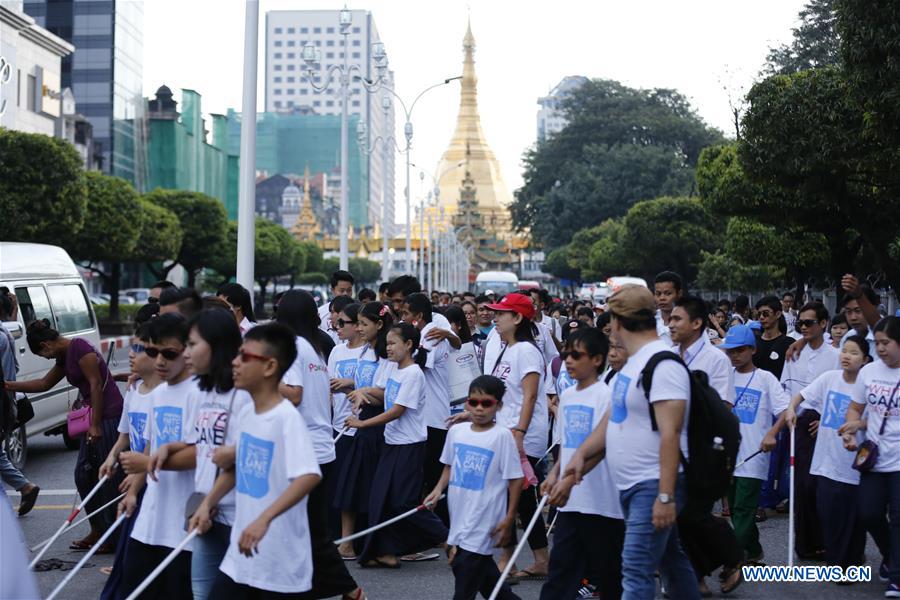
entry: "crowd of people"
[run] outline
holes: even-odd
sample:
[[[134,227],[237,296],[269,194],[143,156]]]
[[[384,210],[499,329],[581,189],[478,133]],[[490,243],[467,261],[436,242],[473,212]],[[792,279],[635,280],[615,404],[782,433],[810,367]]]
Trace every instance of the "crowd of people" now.
[[[309,292],[295,289],[276,296],[271,320],[256,319],[249,291],[231,283],[209,297],[160,281],[136,316],[129,375],[111,375],[102,357],[85,340],[64,338],[43,320],[29,324],[26,335],[32,352],[57,362],[41,381],[17,381],[4,370],[7,392],[39,392],[66,376],[93,408],[77,461],[75,479],[82,497],[105,475],[110,488],[87,508],[124,491],[122,502],[91,520],[91,532],[71,547],[90,549],[123,511],[128,518],[103,550],[116,556],[101,598],[127,598],[193,529],[200,533],[141,595],[147,598],[367,598],[345,562],[389,570],[445,555],[456,580],[454,591],[430,589],[422,597],[487,598],[506,571],[498,598],[517,599],[513,586],[524,580],[542,580],[541,600],[581,598],[654,598],[658,581],[669,598],[709,597],[714,572],[725,595],[743,583],[743,566],[764,564],[757,523],[771,510],[794,513],[797,557],[846,568],[865,563],[866,534],[871,535],[882,557],[876,574],[887,584],[885,596],[900,598],[900,317],[881,315],[877,294],[852,276],[843,278],[839,312],[832,316],[820,300],[808,298],[797,310],[793,294],[710,302],[687,293],[677,273],[661,272],[650,287],[626,284],[601,302],[554,299],[542,288],[487,295],[423,292],[418,279],[407,275],[355,294],[353,274],[338,270],[330,281],[331,298],[320,307]],[[738,466],[717,498],[697,491],[696,409],[707,397],[735,421]],[[532,561],[521,569],[511,564],[519,533],[527,524]],[[333,543],[409,511],[411,515],[359,538]],[[797,492],[791,507],[787,502],[790,460],[794,461]],[[31,491],[25,479],[7,479],[26,498]],[[469,357],[479,368],[460,372]],[[115,380],[127,380],[123,398]]]

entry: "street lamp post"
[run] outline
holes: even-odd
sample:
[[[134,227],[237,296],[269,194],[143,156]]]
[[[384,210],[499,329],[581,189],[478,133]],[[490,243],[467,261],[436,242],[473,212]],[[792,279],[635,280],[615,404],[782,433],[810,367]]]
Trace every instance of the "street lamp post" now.
[[[340,269],[347,270],[349,259],[348,234],[349,230],[348,183],[348,152],[349,86],[351,73],[354,69],[362,73],[360,65],[349,63],[350,47],[348,40],[351,31],[352,13],[345,6],[340,12],[339,20],[340,32],[343,38],[343,64],[328,67],[327,77],[323,86],[317,86],[313,78],[320,62],[320,49],[312,44],[305,45],[302,54],[309,83],[315,92],[322,93],[329,87],[335,72],[339,74],[342,110],[341,111],[341,190],[340,213]],[[388,63],[383,43],[377,42],[372,45],[372,55],[375,60],[379,76],[375,82],[361,78],[367,90],[374,91],[379,88],[387,70]]]
[[[449,167],[440,173],[435,177],[431,172],[411,162],[410,165],[420,169],[420,178],[423,182],[426,174],[431,179],[433,186],[433,198],[435,205],[439,204],[440,198],[440,183],[446,175],[465,165],[467,161],[460,161],[456,165]],[[424,226],[424,213],[420,218],[420,242],[419,261],[419,281],[424,282],[429,268],[424,264],[425,260],[424,248],[420,247],[424,244],[424,234],[421,233]],[[428,262],[433,265],[431,239],[432,224],[431,213],[429,210],[429,243]],[[430,208],[432,195],[429,191],[429,200],[428,207]],[[423,201],[422,208],[424,212],[425,206]],[[439,228],[444,222],[437,224]],[[433,278],[430,285],[434,285]]]
[[[257,69],[259,4],[258,0],[248,0],[246,4],[243,85],[240,149],[238,223],[236,269],[236,281],[251,292],[254,288],[255,234],[255,172]]]

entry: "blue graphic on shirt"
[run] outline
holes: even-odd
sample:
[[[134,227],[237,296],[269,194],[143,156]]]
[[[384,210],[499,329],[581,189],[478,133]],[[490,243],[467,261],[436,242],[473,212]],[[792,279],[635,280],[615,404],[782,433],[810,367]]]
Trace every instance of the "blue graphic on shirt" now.
[[[451,468],[451,479],[449,485],[477,491],[484,489],[485,482],[494,454],[492,450],[470,445],[457,443],[454,447],[454,453],[453,464]]]
[[[144,412],[128,412],[130,428],[130,445],[133,452],[143,453],[145,447],[146,441],[143,436],[145,431],[148,415]]]
[[[590,434],[592,427],[594,411],[592,407],[581,405],[571,405],[563,407],[564,411],[564,439],[563,443],[565,448],[578,448]]]
[[[628,412],[626,402],[628,390],[631,382],[630,378],[619,373],[615,380],[612,396],[612,411],[610,416],[610,420],[615,423],[622,423],[627,418]]]
[[[749,388],[736,388],[736,402],[733,409],[734,414],[739,418],[740,423],[745,424],[751,424],[755,423],[762,396],[762,391]]]
[[[389,410],[394,404],[400,392],[401,384],[393,379],[389,379],[386,385],[384,396],[384,406],[385,410]]]
[[[257,438],[243,431],[238,444],[237,466],[236,470],[237,488],[238,492],[257,498],[265,497],[269,490],[269,478],[274,452],[274,442]]]
[[[821,426],[832,429],[839,429],[845,422],[846,416],[851,400],[850,396],[835,391],[829,390],[826,398],[824,412],[821,419]]]
[[[358,360],[354,376],[355,386],[357,390],[365,387],[371,387],[373,383],[378,366],[378,361],[372,361]]]
[[[336,365],[336,374],[337,378],[354,378],[357,367],[358,359],[347,359],[345,360],[337,361]]]
[[[182,440],[182,408],[171,406],[160,406],[154,408],[154,413],[156,429],[156,448],[168,443]]]
[[[563,369],[559,373],[557,380],[557,393],[560,394],[567,389],[575,385],[576,381],[568,374],[567,370]]]

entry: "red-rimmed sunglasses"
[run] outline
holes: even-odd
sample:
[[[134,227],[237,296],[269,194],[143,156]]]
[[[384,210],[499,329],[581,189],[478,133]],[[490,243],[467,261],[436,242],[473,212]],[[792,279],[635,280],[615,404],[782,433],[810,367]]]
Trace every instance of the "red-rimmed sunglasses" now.
[[[481,406],[484,408],[490,408],[497,404],[497,401],[494,399],[480,399],[470,398],[466,401],[468,406],[474,408]]]
[[[252,360],[267,361],[271,359],[272,357],[256,354],[246,351],[240,350],[238,354],[242,362],[246,363]]]

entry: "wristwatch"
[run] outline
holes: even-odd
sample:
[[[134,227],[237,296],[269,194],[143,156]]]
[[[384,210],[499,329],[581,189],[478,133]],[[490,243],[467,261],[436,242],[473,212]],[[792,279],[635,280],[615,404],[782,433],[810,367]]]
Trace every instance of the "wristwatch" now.
[[[658,494],[657,498],[661,504],[668,504],[672,503],[675,499],[669,494],[665,493],[661,493],[659,494]]]
[[[522,433],[523,435],[527,434],[527,431],[521,428],[515,427],[510,429],[513,431],[516,431]]]

